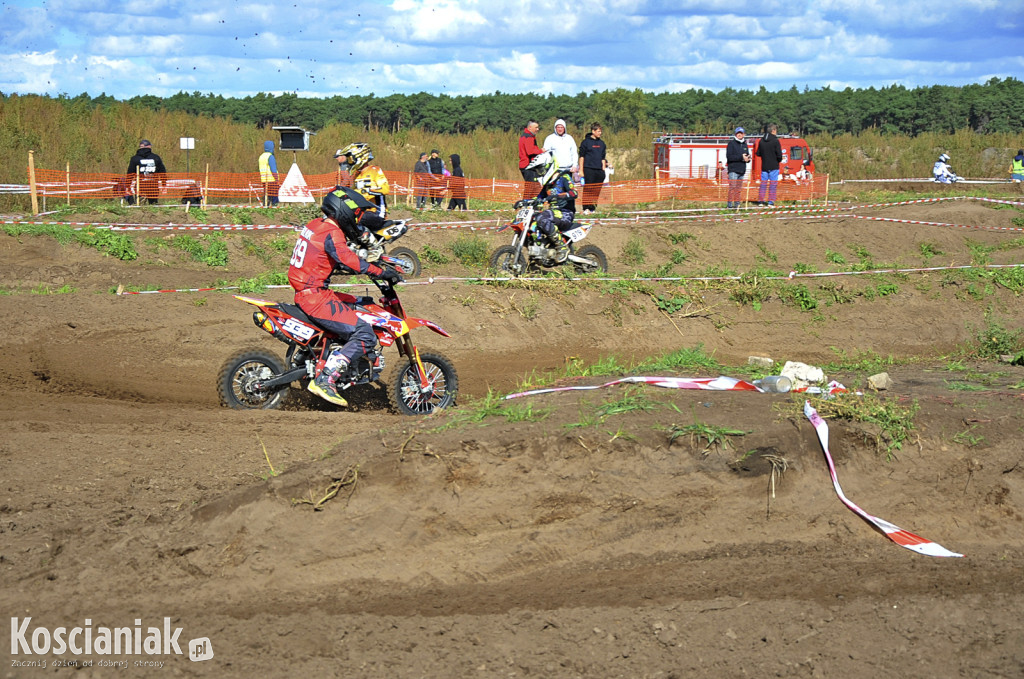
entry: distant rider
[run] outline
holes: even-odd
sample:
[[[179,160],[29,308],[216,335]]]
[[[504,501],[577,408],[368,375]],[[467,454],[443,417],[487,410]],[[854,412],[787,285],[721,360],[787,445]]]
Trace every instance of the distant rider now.
[[[382,268],[359,258],[347,245],[343,228],[354,229],[359,218],[357,213],[367,214],[348,192],[356,193],[350,189],[339,189],[324,197],[321,208],[324,216],[312,220],[302,229],[293,251],[288,272],[289,282],[295,291],[294,301],[316,324],[345,343],[340,347],[333,347],[322,370],[308,386],[308,390],[330,402],[343,406],[348,403],[337,391],[336,382],[352,363],[372,350],[376,343],[376,336],[371,326],[357,316],[353,306],[373,303],[373,297],[357,297],[329,289],[330,279],[335,272],[346,274],[362,274],[396,283],[403,280],[397,271]]]
[[[933,181],[941,183],[953,183],[957,178],[949,164],[950,156],[944,153],[939,156],[933,167]]]
[[[571,168],[558,168],[556,162],[552,158],[546,166],[544,175],[539,180],[542,186],[538,197],[544,201],[546,207],[537,218],[538,229],[555,249],[557,262],[564,262],[569,252],[568,244],[554,231],[563,232],[569,230],[572,226],[576,209],[575,202],[578,194],[572,179]]]

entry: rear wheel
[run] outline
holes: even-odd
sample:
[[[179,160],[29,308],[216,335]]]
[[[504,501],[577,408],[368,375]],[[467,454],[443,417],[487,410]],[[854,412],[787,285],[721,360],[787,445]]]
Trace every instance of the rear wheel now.
[[[408,248],[400,247],[392,250],[387,254],[391,257],[399,260],[399,266],[402,270],[403,275],[407,277],[414,278],[419,277],[421,272],[421,263],[419,258],[415,252]]]
[[[268,389],[259,387],[258,383],[285,372],[281,362],[274,354],[261,350],[246,350],[229,359],[222,366],[218,380],[218,388],[221,405],[235,409],[276,409],[280,406],[288,387],[284,385]]]
[[[577,262],[573,262],[576,271],[580,273],[593,273],[598,271],[607,272],[608,268],[607,259],[605,255],[601,249],[593,245],[586,245],[578,250],[575,254],[578,257],[589,260],[589,264],[584,264]]]
[[[527,261],[521,249],[517,258],[516,255],[516,247],[512,245],[506,245],[498,248],[491,257],[490,266],[500,273],[506,273],[515,277],[526,273],[527,267]]]
[[[427,415],[439,408],[454,406],[458,388],[458,379],[456,371],[450,360],[439,354],[425,353],[420,356],[426,375],[428,386],[426,391],[421,390],[417,366],[411,361],[403,360],[393,371],[386,382],[389,396],[389,401],[396,411],[405,415]]]

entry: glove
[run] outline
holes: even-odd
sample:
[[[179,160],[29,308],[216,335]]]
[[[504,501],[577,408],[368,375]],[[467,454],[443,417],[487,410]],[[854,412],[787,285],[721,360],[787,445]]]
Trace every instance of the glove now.
[[[404,280],[399,272],[390,268],[385,268],[382,273],[377,277],[380,279],[386,281],[392,285],[395,285]]]

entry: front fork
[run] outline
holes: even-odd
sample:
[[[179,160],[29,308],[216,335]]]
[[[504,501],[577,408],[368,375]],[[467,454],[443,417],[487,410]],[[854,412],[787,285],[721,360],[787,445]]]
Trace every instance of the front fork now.
[[[427,393],[432,389],[428,379],[425,368],[421,360],[418,349],[411,341],[408,335],[398,338],[399,349],[401,354],[409,358],[412,363],[416,366],[420,384],[419,386],[421,393]]]

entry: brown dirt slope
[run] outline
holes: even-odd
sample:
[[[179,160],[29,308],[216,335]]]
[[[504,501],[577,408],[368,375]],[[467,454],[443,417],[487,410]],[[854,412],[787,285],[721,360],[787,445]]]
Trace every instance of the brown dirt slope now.
[[[249,308],[222,292],[112,296],[116,285],[186,288],[253,276],[269,267],[252,250],[281,234],[229,235],[230,264],[216,271],[139,238],[140,259],[130,263],[46,237],[0,235],[0,289],[5,331],[0,338],[0,599],[9,618],[32,616],[31,627],[160,625],[166,615],[183,631],[179,641],[208,636],[216,657],[204,663],[153,655],[177,676],[538,677],[906,676],[1010,677],[1024,675],[1024,596],[1019,585],[1024,559],[1024,456],[1021,445],[1024,368],[952,356],[993,324],[1019,331],[1022,305],[1012,281],[939,272],[794,280],[818,301],[804,312],[757,278],[740,290],[707,283],[594,286],[483,286],[442,278],[478,275],[479,268],[424,262],[435,283],[401,290],[409,313],[438,321],[453,337],[419,331],[418,344],[454,360],[463,385],[460,408],[427,419],[405,418],[388,412],[374,389],[364,390],[345,411],[294,396],[283,411],[239,412],[219,408],[214,383],[223,360],[250,345],[283,354],[282,345],[252,326]],[[672,275],[761,269],[834,271],[853,264],[911,267],[1021,261],[1020,232],[1003,231],[1020,212],[961,202],[855,211],[862,215],[967,225],[957,228],[845,218],[601,224],[592,234],[619,276],[676,262]],[[893,390],[864,400],[916,411],[908,440],[887,454],[885,434],[873,424],[831,418],[832,446],[843,491],[866,510],[966,555],[963,559],[927,558],[898,547],[839,504],[799,396],[626,387],[542,395],[494,405],[492,417],[475,418],[488,391],[509,392],[522,378],[560,370],[568,359],[640,359],[699,344],[727,367],[756,354],[817,364],[850,359],[829,377],[861,389],[867,373],[852,366],[859,356],[892,356]],[[121,676],[153,676],[136,656],[90,656],[85,676],[111,676],[99,660],[126,660]],[[445,252],[464,232],[410,232],[406,245]],[[300,500],[321,500],[335,481],[353,477],[319,512]],[[735,431],[714,445],[686,427]],[[682,300],[670,317],[654,303],[658,296]],[[11,665],[4,676],[36,676],[38,669]],[[626,264],[639,236],[644,263]],[[477,233],[492,249],[505,235]]]

